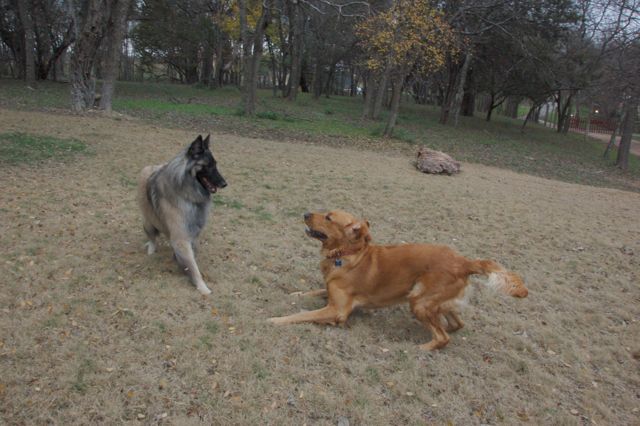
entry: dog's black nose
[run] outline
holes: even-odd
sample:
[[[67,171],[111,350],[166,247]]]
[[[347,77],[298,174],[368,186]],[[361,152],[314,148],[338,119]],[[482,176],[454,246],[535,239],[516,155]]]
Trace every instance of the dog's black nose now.
[[[220,184],[220,188],[225,188],[227,186],[227,182],[226,181],[222,181]]]
[[[307,220],[311,217],[311,213],[307,212],[303,214],[303,216],[305,220]]]

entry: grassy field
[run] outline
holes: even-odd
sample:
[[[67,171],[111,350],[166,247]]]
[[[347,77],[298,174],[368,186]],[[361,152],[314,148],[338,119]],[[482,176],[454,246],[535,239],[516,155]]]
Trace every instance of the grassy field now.
[[[50,424],[383,425],[429,424],[640,425],[640,259],[640,194],[546,179],[531,174],[586,183],[600,175],[599,185],[634,189],[636,170],[623,176],[588,155],[587,146],[599,155],[600,146],[577,138],[561,139],[542,128],[523,134],[507,119],[488,124],[469,118],[456,131],[436,124],[436,112],[424,107],[408,107],[401,116],[401,139],[388,141],[374,136],[380,123],[361,123],[357,101],[347,98],[314,100],[302,97],[294,106],[263,93],[259,118],[249,120],[236,114],[238,93],[171,86],[125,85],[117,100],[118,114],[108,118],[97,114],[73,115],[64,109],[66,85],[41,84],[35,92],[12,82],[0,81],[0,277],[0,425]],[[323,300],[295,296],[296,292],[322,288],[317,243],[304,235],[303,212],[338,207],[368,218],[375,243],[383,244],[414,241],[447,244],[469,257],[494,259],[523,276],[531,294],[524,300],[507,298],[473,284],[462,316],[466,323],[444,350],[426,354],[416,347],[431,338],[405,306],[353,314],[345,328],[315,325],[271,326],[265,319],[323,306]],[[201,297],[176,266],[166,241],[153,256],[146,256],[140,215],[135,200],[135,179],[142,166],[167,161],[199,133],[211,133],[218,166],[230,186],[215,194],[213,213],[201,236],[196,258],[213,295]],[[428,143],[469,159],[454,177],[424,175],[411,165],[416,143]],[[562,164],[567,174],[550,175],[533,164]],[[566,145],[585,150],[573,154]]]
[[[515,171],[570,182],[640,191],[640,161],[635,157],[631,158],[630,172],[623,173],[602,157],[603,147],[602,142],[575,134],[559,135],[552,130],[529,124],[524,134],[520,130],[520,122],[498,116],[489,124],[480,117],[462,117],[460,128],[438,125],[438,110],[432,107],[416,105],[407,99],[402,109],[394,140],[379,138],[384,123],[360,120],[362,105],[360,99],[345,97],[321,98],[315,101],[308,94],[301,94],[294,104],[272,96],[270,91],[260,91],[257,118],[249,119],[239,114],[240,92],[234,87],[215,90],[179,85],[161,84],[119,83],[113,108],[120,113],[142,118],[152,123],[177,128],[207,129],[244,136],[273,140],[301,141],[339,146],[348,146],[381,152],[394,151],[413,154],[420,143],[449,153],[457,159],[505,168]],[[61,83],[40,83],[35,91],[12,80],[0,80],[0,106],[33,110],[68,110],[68,85]]]

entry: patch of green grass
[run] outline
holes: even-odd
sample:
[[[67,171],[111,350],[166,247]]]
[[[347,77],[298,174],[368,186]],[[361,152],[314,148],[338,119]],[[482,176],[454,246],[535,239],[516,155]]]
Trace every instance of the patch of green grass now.
[[[256,113],[256,117],[259,118],[264,119],[275,120],[279,120],[280,118],[278,114],[274,112],[270,111],[263,111],[265,112],[260,112]]]
[[[205,325],[205,329],[211,334],[217,334],[219,330],[219,326],[217,322],[215,321],[208,321]]]
[[[50,159],[65,159],[80,153],[86,152],[87,146],[83,143],[74,139],[61,139],[53,137],[32,135],[21,133],[2,133],[0,136],[0,161],[11,164],[30,163]]]
[[[114,109],[127,111],[130,110],[144,110],[158,112],[162,112],[181,113],[189,115],[193,114],[224,115],[232,115],[235,111],[234,109],[215,105],[191,103],[178,103],[166,100],[152,99],[123,99],[121,100],[115,100],[113,104]]]
[[[380,382],[380,376],[378,370],[374,367],[369,366],[371,367],[367,367],[365,371],[367,376],[370,381],[371,382],[375,384]]]
[[[95,365],[93,361],[85,357],[81,362],[76,373],[75,378],[72,384],[72,388],[77,392],[83,394],[87,391],[88,385],[86,382],[86,375],[95,371]]]
[[[167,327],[165,323],[161,321],[157,321],[155,324],[158,329],[162,334],[166,333],[167,329]]]
[[[255,376],[258,380],[262,380],[268,377],[269,375],[269,371],[262,365],[257,362],[256,362],[252,365],[252,369]]]
[[[203,335],[199,337],[199,342],[204,349],[211,350],[213,347],[213,340],[211,335]]]

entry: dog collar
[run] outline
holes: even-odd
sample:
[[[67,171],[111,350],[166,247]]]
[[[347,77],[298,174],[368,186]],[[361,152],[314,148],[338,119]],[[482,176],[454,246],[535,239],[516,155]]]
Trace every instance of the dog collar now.
[[[340,258],[347,256],[353,255],[361,251],[362,249],[353,250],[349,250],[335,249],[330,252],[326,257],[329,259],[333,259],[340,260],[340,264],[342,262]]]

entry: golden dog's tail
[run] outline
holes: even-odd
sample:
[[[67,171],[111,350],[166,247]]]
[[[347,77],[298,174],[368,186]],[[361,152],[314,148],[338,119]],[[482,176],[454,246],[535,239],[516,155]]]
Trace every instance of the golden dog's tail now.
[[[479,274],[489,276],[486,285],[510,296],[522,298],[527,297],[528,291],[524,284],[523,280],[518,274],[508,271],[494,261],[488,260],[469,260],[469,268],[470,274]]]

